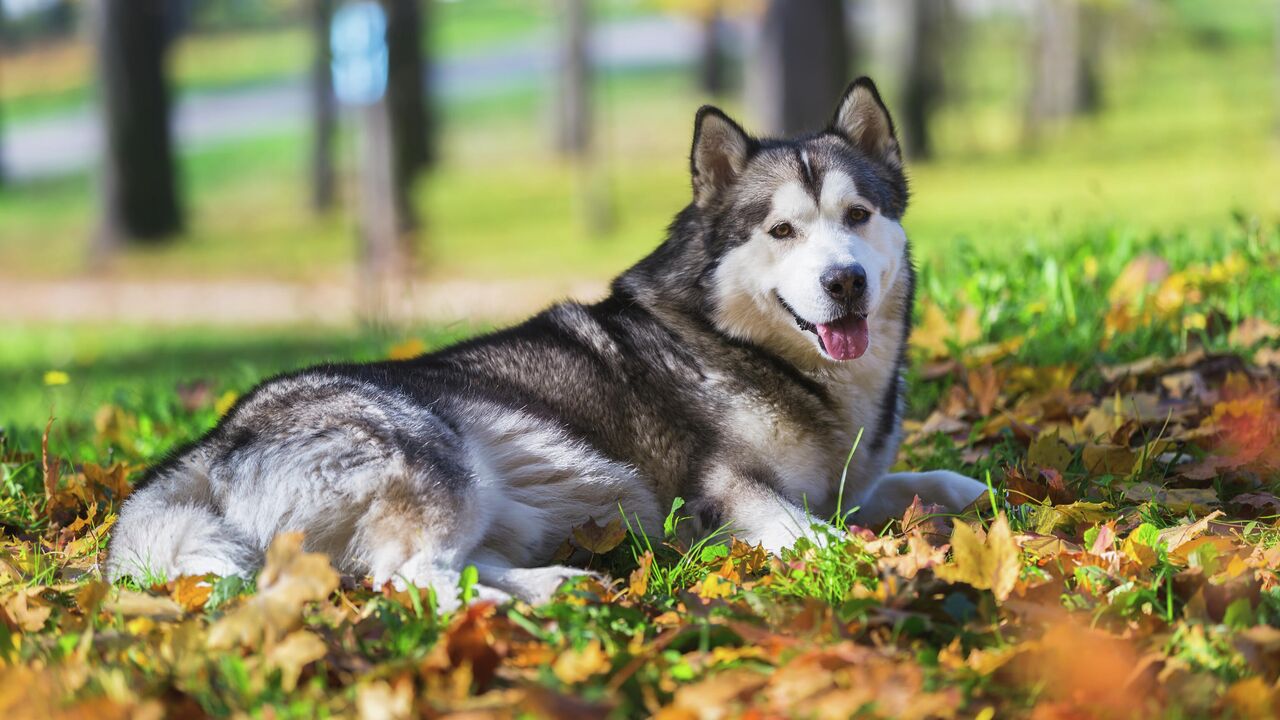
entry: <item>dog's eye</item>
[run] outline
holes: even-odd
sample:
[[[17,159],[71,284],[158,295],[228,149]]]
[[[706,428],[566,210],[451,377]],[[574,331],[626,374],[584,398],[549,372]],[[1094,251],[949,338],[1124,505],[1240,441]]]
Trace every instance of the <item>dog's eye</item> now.
[[[851,206],[847,211],[845,220],[848,225],[859,225],[865,222],[869,219],[871,214],[869,210],[860,206]]]
[[[790,223],[782,222],[775,225],[769,230],[769,234],[776,239],[783,239],[791,237],[794,235],[794,229]]]

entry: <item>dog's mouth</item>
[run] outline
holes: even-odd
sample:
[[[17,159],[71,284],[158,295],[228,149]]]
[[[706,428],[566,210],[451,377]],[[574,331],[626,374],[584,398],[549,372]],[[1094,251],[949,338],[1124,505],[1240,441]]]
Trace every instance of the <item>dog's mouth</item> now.
[[[865,353],[869,346],[869,331],[866,312],[851,312],[823,323],[809,322],[798,313],[776,292],[774,293],[781,305],[791,316],[800,330],[815,334],[822,351],[834,360],[843,361],[857,359]]]

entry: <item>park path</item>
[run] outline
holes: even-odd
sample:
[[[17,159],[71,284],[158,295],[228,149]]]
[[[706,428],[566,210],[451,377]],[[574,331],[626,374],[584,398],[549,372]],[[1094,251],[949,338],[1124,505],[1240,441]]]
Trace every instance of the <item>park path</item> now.
[[[165,327],[190,326],[350,326],[358,320],[355,282],[339,280],[322,282],[294,283],[265,280],[137,280],[113,278],[78,278],[50,281],[0,280],[0,301],[5,321],[24,325],[105,323]],[[440,324],[461,322],[498,323],[523,319],[553,302],[569,298],[588,302],[605,296],[608,284],[600,279],[532,279],[492,281],[420,279],[394,305],[394,315],[398,322]]]
[[[198,148],[226,141],[304,127],[310,110],[305,77],[293,77],[268,85],[213,92],[192,92],[180,94],[175,106],[175,132],[184,149]],[[7,176],[17,182],[58,177],[83,172],[94,166],[101,144],[101,124],[92,107],[83,107],[63,114],[6,124],[0,140]],[[440,59],[434,67],[434,83],[444,101],[496,96],[515,89],[552,83],[555,67],[555,38],[550,32],[540,32],[493,48]],[[591,52],[597,64],[604,69],[639,69],[692,63],[699,51],[699,30],[691,20],[672,16],[655,16],[602,23],[592,31]]]

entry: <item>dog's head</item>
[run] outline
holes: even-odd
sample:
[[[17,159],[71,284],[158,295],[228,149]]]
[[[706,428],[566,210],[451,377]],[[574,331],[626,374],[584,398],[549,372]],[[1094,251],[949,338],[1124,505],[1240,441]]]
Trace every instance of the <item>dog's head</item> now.
[[[715,265],[707,280],[712,320],[724,332],[792,356],[808,356],[819,362],[855,361],[877,340],[872,331],[890,298],[901,296],[900,279],[910,271],[901,219],[908,195],[899,146],[890,116],[872,82],[864,77],[848,87],[827,129],[815,135],[786,141],[752,138],[716,107],[703,107],[697,115],[691,160],[695,208],[706,220],[708,249]]]

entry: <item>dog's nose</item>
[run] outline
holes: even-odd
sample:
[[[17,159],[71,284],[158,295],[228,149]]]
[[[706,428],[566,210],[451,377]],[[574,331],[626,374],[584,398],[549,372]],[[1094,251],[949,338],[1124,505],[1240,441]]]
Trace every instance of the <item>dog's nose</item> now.
[[[846,266],[829,268],[821,277],[820,281],[826,292],[835,300],[843,304],[848,304],[860,299],[865,290],[867,282],[866,272],[860,263]]]

